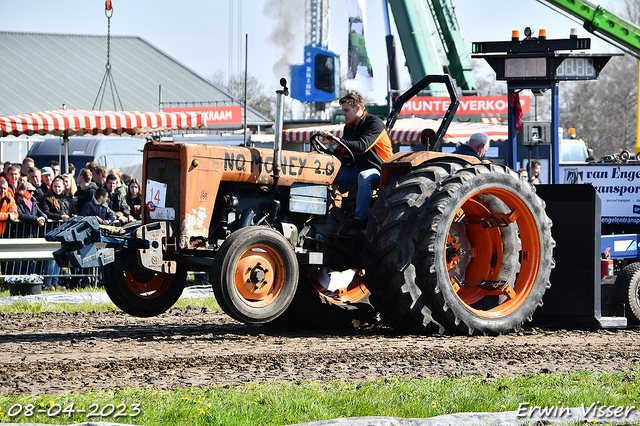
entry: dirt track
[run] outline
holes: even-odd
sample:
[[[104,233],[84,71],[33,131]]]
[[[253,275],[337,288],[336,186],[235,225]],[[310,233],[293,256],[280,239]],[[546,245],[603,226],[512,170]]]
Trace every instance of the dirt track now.
[[[473,374],[497,376],[585,369],[594,370],[623,371],[640,361],[640,330],[602,331],[545,331],[530,328],[514,335],[493,337],[403,336],[383,327],[374,327],[343,331],[292,331],[239,324],[222,313],[209,310],[175,308],[161,316],[147,319],[135,318],[119,312],[80,314],[0,315],[0,394],[23,393],[30,394],[76,392],[124,387],[168,389],[195,386],[241,384],[250,381],[261,383],[282,380],[293,381],[346,379],[353,380],[370,380],[382,377],[418,377]]]

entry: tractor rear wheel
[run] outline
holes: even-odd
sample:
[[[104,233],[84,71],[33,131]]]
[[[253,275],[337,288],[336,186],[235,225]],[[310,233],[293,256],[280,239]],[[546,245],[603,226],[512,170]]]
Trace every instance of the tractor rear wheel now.
[[[117,269],[112,263],[103,267],[103,279],[105,290],[114,304],[128,314],[138,317],[151,317],[163,313],[174,305],[180,297],[184,289],[187,275],[186,270],[179,267],[175,275],[148,272],[143,274],[134,274]]]
[[[506,167],[489,164],[467,165],[444,163],[429,164],[402,177],[379,193],[378,205],[372,210],[367,230],[370,257],[376,280],[366,283],[372,292],[372,302],[390,322],[393,327],[424,332],[434,331],[463,334],[499,334],[516,330],[533,315],[549,285],[549,275],[553,266],[552,251],[554,244],[550,231],[551,222],[545,214],[543,201],[535,195],[534,189]],[[387,299],[394,300],[396,313],[392,308]],[[396,296],[385,298],[385,293]]]
[[[290,243],[277,231],[261,226],[252,226],[238,229],[227,238],[216,255],[211,276],[213,289],[217,300],[222,309],[230,316],[239,321],[252,324],[262,324],[273,320],[283,313],[290,304],[296,292],[299,272],[296,255]]]
[[[613,295],[614,303],[625,303],[625,314],[629,324],[636,325],[640,324],[640,262],[635,262],[624,267],[617,276],[614,284]]]
[[[365,284],[371,293],[370,300],[372,304],[379,312],[382,320],[391,327],[401,332],[422,333],[444,333],[444,328],[433,317],[430,309],[427,304],[428,299],[419,285],[414,259],[415,243],[418,213],[428,205],[428,199],[440,182],[463,166],[455,163],[437,163],[428,167],[415,169],[378,192],[378,199],[368,214],[368,220],[365,232],[365,248],[364,253],[366,269]]]
[[[376,311],[369,302],[370,293],[364,285],[362,281],[364,270],[334,271],[326,267],[307,266],[301,270],[297,292],[289,308],[278,318],[270,324],[278,327],[319,329],[326,328],[344,328],[355,327],[362,323],[375,323]]]

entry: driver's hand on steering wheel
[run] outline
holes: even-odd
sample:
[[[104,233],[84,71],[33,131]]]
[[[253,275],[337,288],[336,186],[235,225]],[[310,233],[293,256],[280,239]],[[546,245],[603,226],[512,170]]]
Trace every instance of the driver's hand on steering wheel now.
[[[327,141],[333,144],[336,144],[335,139],[337,139],[332,133],[327,131],[320,132],[324,140],[329,140]]]
[[[336,137],[330,132],[326,131],[324,131],[320,133],[323,139],[329,142],[327,146],[328,150],[333,153],[336,149],[338,147],[336,142],[335,141]]]

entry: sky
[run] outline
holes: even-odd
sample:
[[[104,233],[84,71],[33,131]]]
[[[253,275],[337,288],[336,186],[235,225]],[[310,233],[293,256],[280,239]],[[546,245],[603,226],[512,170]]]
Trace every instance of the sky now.
[[[244,72],[244,45],[248,39],[248,73],[258,78],[268,90],[277,90],[280,77],[287,77],[288,66],[302,63],[305,29],[304,0],[113,0],[113,14],[111,18],[111,35],[139,36],[182,64],[204,77],[210,78],[216,73],[235,74]],[[592,37],[592,52],[617,52],[615,48],[591,35],[578,23],[558,13],[536,0],[449,0],[455,5],[455,12],[469,53],[472,42],[510,39],[512,30],[520,30],[521,38],[525,27],[546,29],[548,38],[567,38],[571,28],[578,28],[578,37]],[[108,34],[104,0],[0,0],[0,31],[10,31],[104,35]],[[385,30],[383,18],[383,0],[366,0],[366,27],[367,47],[374,71],[374,91],[363,95],[369,100],[384,104],[386,85],[386,63]],[[346,76],[347,56],[348,0],[330,0],[329,21],[329,49],[341,56],[341,74]],[[622,0],[592,0],[619,14]],[[400,80],[403,87],[409,87],[409,75],[402,65],[404,61],[399,57]],[[490,72],[489,66],[482,66],[480,73]],[[111,70],[117,83],[117,69]],[[400,47],[400,41],[396,37],[396,45]],[[392,33],[396,29],[392,20]]]

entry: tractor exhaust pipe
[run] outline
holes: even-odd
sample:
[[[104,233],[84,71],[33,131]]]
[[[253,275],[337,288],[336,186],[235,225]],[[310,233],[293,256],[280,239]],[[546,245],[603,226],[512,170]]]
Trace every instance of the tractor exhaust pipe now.
[[[275,136],[274,141],[274,160],[273,170],[274,186],[272,190],[275,191],[278,185],[278,182],[282,168],[282,136],[283,126],[284,104],[284,97],[289,95],[289,90],[287,86],[287,82],[285,78],[281,78],[280,83],[282,89],[276,91],[277,95],[276,108]]]

